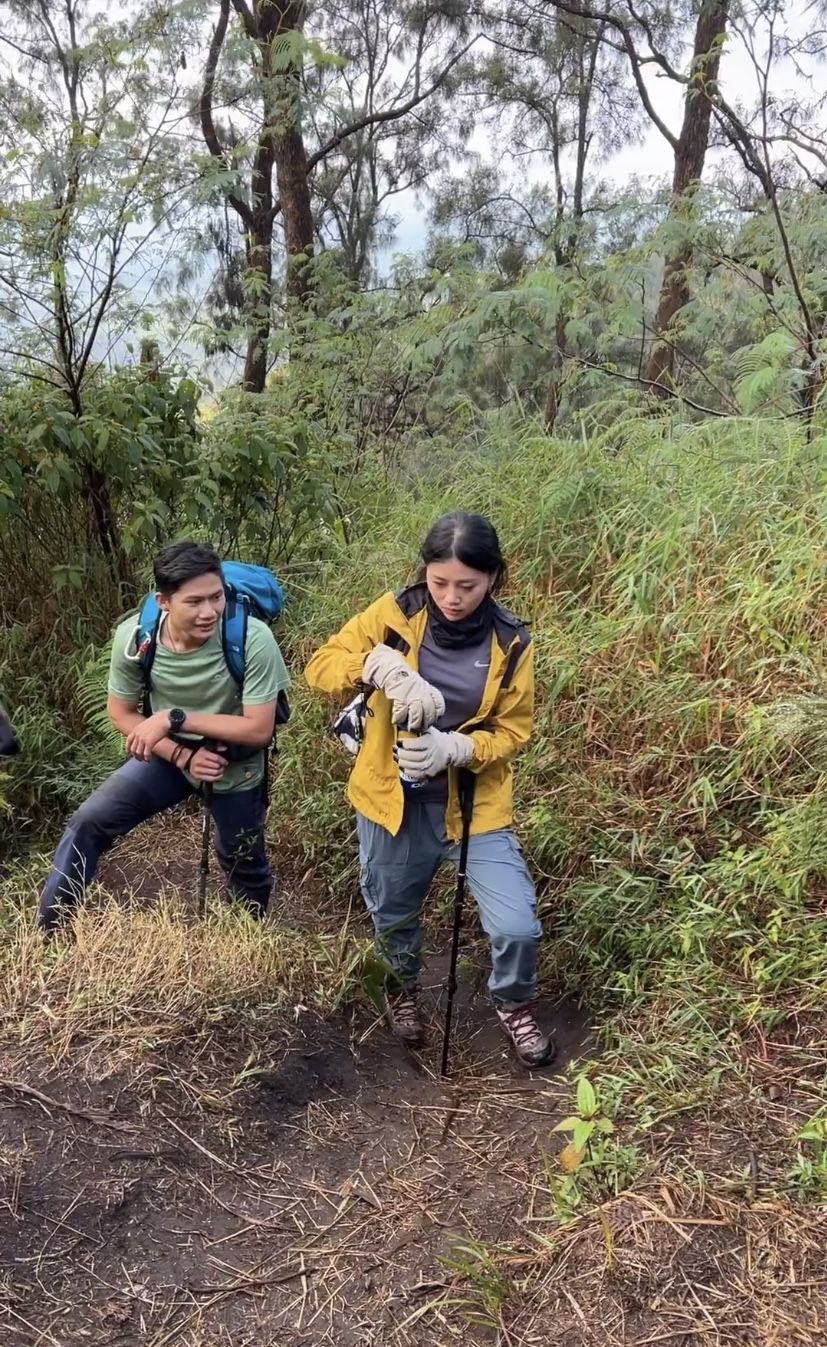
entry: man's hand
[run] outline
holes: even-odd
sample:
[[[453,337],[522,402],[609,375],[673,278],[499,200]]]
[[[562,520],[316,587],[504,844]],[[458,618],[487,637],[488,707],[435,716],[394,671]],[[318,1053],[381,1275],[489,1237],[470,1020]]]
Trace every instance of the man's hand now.
[[[457,732],[444,732],[431,727],[423,734],[416,738],[405,739],[397,747],[397,758],[399,766],[405,775],[416,781],[422,781],[441,774],[450,766],[464,767],[473,759],[474,743],[470,736]]]
[[[204,748],[199,748],[188,762],[184,753],[181,758],[180,764],[194,779],[207,783],[214,783],[222,778],[228,764],[227,759],[221,756],[219,751],[214,751]],[[226,745],[217,745],[217,750],[226,749]]]
[[[128,735],[126,743],[127,751],[134,757],[144,761],[149,761],[157,744],[170,733],[168,711],[159,711],[142,720]]]

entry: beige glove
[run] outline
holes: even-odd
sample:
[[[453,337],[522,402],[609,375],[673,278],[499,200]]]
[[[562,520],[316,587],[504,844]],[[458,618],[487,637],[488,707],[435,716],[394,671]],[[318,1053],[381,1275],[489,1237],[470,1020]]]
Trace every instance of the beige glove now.
[[[397,759],[401,771],[413,781],[421,781],[438,775],[451,766],[463,767],[471,762],[475,746],[471,737],[459,732],[443,732],[432,727],[416,738],[406,740],[400,743],[397,750]]]
[[[363,681],[381,689],[393,703],[392,720],[395,726],[405,725],[413,732],[428,729],[444,713],[445,707],[444,699],[439,691],[408,666],[402,654],[381,643],[375,647],[366,658],[363,668]]]

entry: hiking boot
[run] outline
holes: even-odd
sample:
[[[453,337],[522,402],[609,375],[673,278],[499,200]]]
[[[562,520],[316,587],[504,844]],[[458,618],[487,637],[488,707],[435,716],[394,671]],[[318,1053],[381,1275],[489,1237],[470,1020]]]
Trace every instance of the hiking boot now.
[[[556,1045],[551,1037],[543,1034],[536,1020],[536,1005],[533,1001],[510,1008],[497,1005],[496,1010],[501,1027],[511,1043],[520,1061],[528,1068],[546,1066],[552,1062],[556,1054]]]
[[[385,997],[386,1016],[395,1036],[407,1045],[412,1047],[421,1046],[425,1039],[426,1033],[419,1006],[419,987],[415,985],[407,988],[387,988]]]

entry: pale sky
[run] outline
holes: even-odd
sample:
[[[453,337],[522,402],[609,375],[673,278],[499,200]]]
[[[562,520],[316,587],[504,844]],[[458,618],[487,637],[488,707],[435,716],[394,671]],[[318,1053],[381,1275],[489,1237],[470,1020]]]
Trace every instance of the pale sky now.
[[[602,175],[620,184],[635,176],[654,187],[670,179],[673,167],[673,152],[657,128],[647,122],[642,142],[624,147],[599,167]],[[759,86],[756,68],[740,37],[730,31],[721,64],[720,83],[729,103],[749,109],[758,100]],[[394,241],[387,251],[388,259],[395,253],[417,252],[424,247],[427,231],[427,203],[410,190],[396,198],[392,207],[400,220]],[[812,83],[809,87],[789,60],[775,62],[770,87],[773,94],[781,101],[808,98],[823,92],[825,84],[825,68],[810,57],[806,63]],[[683,88],[650,68],[646,81],[656,111],[673,133],[678,134],[683,119],[684,99]],[[549,176],[550,168],[547,156],[535,155],[533,162],[522,156],[517,166],[507,153],[501,161],[506,172],[513,171],[524,180],[542,181]],[[788,6],[782,31],[791,39],[803,35],[811,24],[806,0],[793,0]],[[470,147],[484,160],[489,157],[486,134],[472,136]],[[727,151],[713,148],[707,156],[705,175],[726,157]],[[760,61],[764,55],[764,47],[757,52]],[[689,60],[689,48],[684,63],[684,69]]]
[[[622,149],[602,165],[592,159],[593,170],[622,184],[635,177],[654,187],[670,180],[673,160],[672,150],[654,126],[647,124],[641,142]],[[380,270],[387,274],[393,254],[421,252],[427,240],[427,200],[410,191],[392,199],[388,206],[399,221],[392,244],[380,254]],[[740,37],[730,33],[725,47],[721,70],[721,84],[730,102],[749,109],[757,100],[758,74]],[[808,63],[809,80],[796,71],[789,60],[775,62],[770,88],[778,100],[812,98],[825,87],[824,70],[812,58]],[[650,93],[657,112],[675,134],[679,130],[683,114],[683,88],[647,66]],[[500,161],[506,175],[512,177],[518,187],[528,181],[543,182],[550,176],[549,155],[536,154],[532,160],[522,156],[518,161],[505,152]],[[804,35],[813,18],[807,0],[790,0],[781,29],[788,38]],[[483,162],[491,157],[487,128],[474,132],[469,147]],[[121,361],[126,355],[122,334],[114,334],[111,357]],[[726,152],[715,149],[707,158],[707,175]],[[152,275],[142,284],[148,297],[153,287]],[[687,48],[682,65],[688,66],[689,52]]]

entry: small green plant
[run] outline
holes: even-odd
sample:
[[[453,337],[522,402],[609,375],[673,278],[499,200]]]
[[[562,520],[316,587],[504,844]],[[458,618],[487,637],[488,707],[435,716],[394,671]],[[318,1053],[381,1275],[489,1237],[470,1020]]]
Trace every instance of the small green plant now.
[[[627,1187],[640,1166],[640,1152],[636,1146],[622,1146],[616,1141],[614,1124],[606,1114],[606,1106],[587,1077],[582,1076],[577,1080],[576,1095],[577,1111],[556,1125],[552,1132],[570,1134],[571,1139],[559,1155],[562,1176],[553,1168],[550,1157],[546,1157],[546,1171],[557,1217],[564,1224],[571,1220],[584,1205],[609,1200]]]
[[[566,1157],[562,1161],[566,1169],[573,1172],[577,1169],[588,1151],[590,1158],[593,1154],[591,1142],[595,1132],[606,1137],[614,1132],[614,1125],[608,1117],[603,1116],[595,1089],[587,1077],[581,1076],[577,1081],[576,1098],[578,1113],[562,1120],[552,1131],[557,1132],[571,1132],[572,1139],[562,1154]]]
[[[791,1185],[803,1199],[821,1202],[827,1199],[827,1114],[822,1113],[813,1116],[799,1131],[796,1136],[799,1146],[797,1157],[788,1177]]]
[[[457,1303],[471,1322],[497,1328],[501,1325],[502,1314],[511,1286],[509,1278],[497,1261],[492,1250],[480,1242],[472,1240],[464,1240],[456,1243],[440,1260],[449,1271],[462,1279],[468,1292]]]

